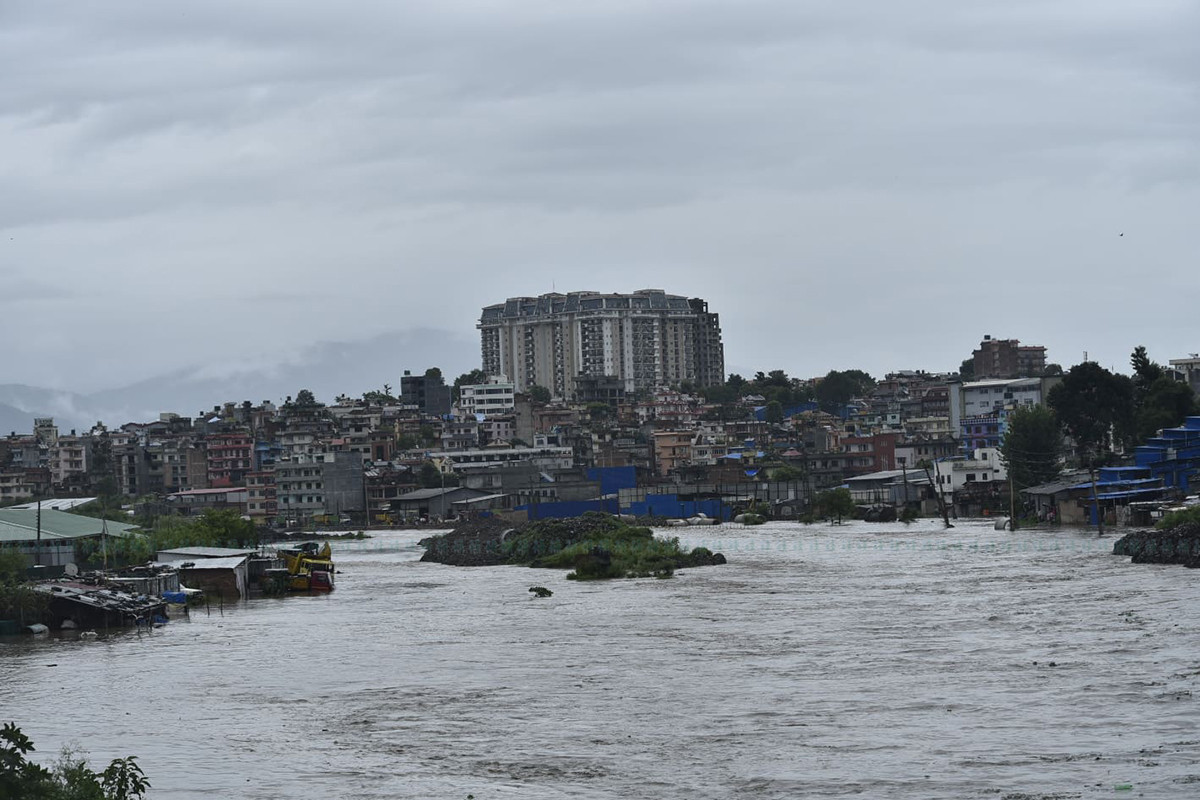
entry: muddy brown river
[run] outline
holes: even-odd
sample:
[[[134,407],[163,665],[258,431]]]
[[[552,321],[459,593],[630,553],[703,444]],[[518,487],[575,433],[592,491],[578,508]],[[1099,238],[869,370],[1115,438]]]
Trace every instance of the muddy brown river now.
[[[174,622],[150,635],[121,634],[99,639],[0,640],[0,720],[14,720],[35,742],[43,762],[72,741],[88,749],[94,766],[117,756],[138,755],[158,798],[718,798],[1200,798],[1200,715],[1194,695],[1200,675],[1200,573],[1179,567],[1133,565],[1109,554],[1113,540],[1076,531],[1003,533],[980,519],[943,532],[940,524],[809,526],[795,524],[687,529],[684,539],[726,552],[728,565],[686,571],[673,579],[576,584],[559,572],[512,567],[458,568],[419,563],[418,532],[388,533],[367,541],[334,543],[339,585],[331,595],[257,599]],[[532,584],[552,588],[552,598],[533,598]]]

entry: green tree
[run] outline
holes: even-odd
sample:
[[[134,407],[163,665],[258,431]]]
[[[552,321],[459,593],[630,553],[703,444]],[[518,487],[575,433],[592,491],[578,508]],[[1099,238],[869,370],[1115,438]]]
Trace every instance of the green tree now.
[[[365,403],[377,405],[389,405],[397,401],[392,392],[392,387],[388,384],[384,384],[383,388],[379,390],[372,390],[363,394],[362,398]]]
[[[766,422],[774,424],[782,423],[784,416],[782,404],[776,400],[772,400],[765,408],[764,414]]]
[[[771,470],[771,480],[779,482],[790,482],[803,481],[805,476],[802,470],[789,465],[785,465]]]
[[[428,380],[435,382],[443,379],[442,371],[437,367],[430,367],[424,372],[424,377]]]
[[[854,510],[854,503],[850,490],[843,488],[824,490],[816,495],[816,504],[819,514],[826,517],[832,517],[836,516],[838,525],[842,523],[843,517],[851,514]]]
[[[292,407],[298,409],[315,409],[323,406],[316,399],[311,390],[307,389],[302,389],[297,392],[294,400],[290,403]]]
[[[1156,435],[1159,430],[1179,426],[1187,417],[1198,413],[1197,397],[1188,384],[1175,380],[1168,376],[1164,375],[1153,382],[1146,390],[1136,411],[1136,438],[1139,443]]]
[[[528,390],[529,397],[534,403],[543,404],[549,403],[551,399],[551,393],[548,388],[538,385],[531,385]]]
[[[1163,368],[1149,358],[1145,346],[1137,345],[1131,355],[1131,363],[1134,373],[1133,377],[1135,396],[1142,397],[1153,383],[1165,375]]]
[[[785,371],[776,369],[768,372],[764,379],[759,382],[761,386],[770,386],[790,388],[791,382]],[[760,375],[763,373],[757,373]]]
[[[1025,488],[1053,481],[1061,472],[1062,444],[1061,430],[1053,411],[1045,406],[1029,406],[1016,409],[1008,416],[1005,435],[1000,449],[1003,462],[1017,488]]]
[[[741,396],[732,388],[726,384],[716,386],[702,387],[699,392],[706,402],[712,404],[719,404],[735,402]]]
[[[418,473],[418,478],[423,488],[437,488],[458,486],[460,482],[458,475],[452,472],[444,472],[431,462],[423,463]]]
[[[23,624],[42,621],[49,607],[49,596],[42,592],[36,591],[26,579],[27,558],[13,548],[0,546],[0,619],[14,619]]]
[[[1115,444],[1123,444],[1131,435],[1134,422],[1133,383],[1128,377],[1110,372],[1094,362],[1083,362],[1072,367],[1061,382],[1051,389],[1047,401],[1063,428],[1073,439],[1086,460],[1092,465],[1103,463]]]
[[[970,381],[975,378],[974,359],[972,358],[967,358],[962,361],[959,368],[959,376],[964,381]]]
[[[432,445],[438,442],[439,438],[438,434],[432,425],[420,425],[419,432],[419,436],[421,443],[427,445]]]
[[[466,373],[460,375],[454,380],[452,394],[454,402],[458,402],[461,397],[461,387],[465,385],[469,386],[483,384],[488,380],[488,375],[481,369],[476,368]]]
[[[725,385],[731,388],[736,392],[740,392],[747,384],[747,380],[740,375],[735,373],[731,373],[726,381]]]
[[[871,390],[875,385],[874,379],[868,374],[860,370],[851,370],[841,371],[833,370],[820,380],[815,389],[816,398],[824,411],[835,413],[850,400]]]
[[[1187,416],[1197,413],[1197,403],[1195,394],[1188,384],[1174,380],[1163,367],[1150,359],[1144,346],[1138,345],[1133,351],[1131,358],[1135,421],[1134,426],[1136,441],[1141,442],[1156,435],[1159,430],[1180,425]]]

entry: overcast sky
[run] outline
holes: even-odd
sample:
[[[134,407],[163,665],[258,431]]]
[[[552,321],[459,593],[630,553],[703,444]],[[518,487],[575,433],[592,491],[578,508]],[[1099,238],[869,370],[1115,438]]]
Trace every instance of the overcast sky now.
[[[729,368],[816,375],[833,368],[953,370],[985,334],[1048,346],[1050,360],[1069,366],[1084,356],[1123,370],[1138,343],[1160,362],[1200,350],[1200,47],[1200,5],[1191,0],[990,0],[926,2],[765,0],[328,2],[37,2],[0,2],[0,130],[0,379],[91,391],[193,363],[207,366],[411,327],[434,327],[474,341],[480,307],[512,296],[584,289],[622,292],[651,287],[706,299],[721,316]]]

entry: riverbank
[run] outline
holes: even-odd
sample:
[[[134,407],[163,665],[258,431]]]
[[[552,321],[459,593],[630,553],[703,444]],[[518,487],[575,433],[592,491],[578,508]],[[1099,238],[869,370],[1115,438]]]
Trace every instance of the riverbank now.
[[[1140,530],[1129,533],[1117,540],[1113,547],[1113,554],[1130,556],[1133,563],[1177,564],[1192,568],[1200,568],[1200,524],[1183,524],[1168,530]]]

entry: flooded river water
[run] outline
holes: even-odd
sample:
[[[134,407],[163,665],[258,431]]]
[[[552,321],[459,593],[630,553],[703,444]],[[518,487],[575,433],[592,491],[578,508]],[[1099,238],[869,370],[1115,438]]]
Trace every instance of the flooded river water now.
[[[48,761],[63,743],[80,742],[96,764],[135,753],[154,784],[154,798],[643,798],[935,798],[1200,797],[1200,719],[1195,698],[1200,667],[1200,573],[1178,567],[1134,565],[1108,554],[1113,541],[1076,531],[999,533],[986,521],[961,521],[951,532],[925,520],[908,528],[860,523],[688,529],[684,538],[726,552],[728,565],[688,570],[673,579],[576,584],[559,572],[507,567],[467,569],[419,563],[418,533],[388,533],[367,541],[334,543],[339,588],[330,595],[256,600],[170,624],[150,635],[122,634],[99,640],[6,640],[0,643],[0,720],[16,720]],[[553,589],[553,597],[537,600],[526,590],[535,583]]]

